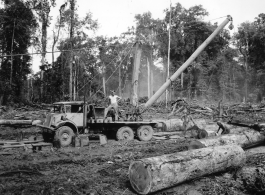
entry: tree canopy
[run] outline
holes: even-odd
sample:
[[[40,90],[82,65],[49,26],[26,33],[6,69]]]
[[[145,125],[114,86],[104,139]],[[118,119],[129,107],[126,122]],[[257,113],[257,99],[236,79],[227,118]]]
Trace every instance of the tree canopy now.
[[[83,19],[79,17],[77,7],[73,6],[75,1],[69,0],[62,4],[59,11],[60,15],[56,20],[56,25],[53,30],[51,49],[53,53],[55,49],[62,52],[55,60],[54,55],[51,63],[47,62],[42,63],[43,81],[39,73],[33,75],[28,79],[31,74],[31,56],[27,55],[29,47],[37,40],[44,40],[50,20],[55,19],[48,16],[56,1],[52,0],[32,1],[12,0],[14,1],[4,1],[6,6],[0,10],[1,19],[0,34],[1,57],[0,80],[0,103],[7,103],[11,96],[15,102],[25,98],[29,101],[41,101],[49,103],[62,100],[69,100],[69,81],[73,84],[74,99],[82,99],[86,88],[91,101],[98,100],[111,90],[116,90],[125,98],[130,96],[135,42],[139,43],[142,50],[139,82],[140,90],[140,96],[147,96],[147,73],[151,67],[155,78],[153,82],[155,91],[165,82],[167,75],[168,48],[170,48],[170,74],[176,71],[193,53],[216,28],[218,24],[205,21],[205,17],[210,13],[201,5],[197,5],[187,8],[178,3],[165,10],[163,19],[155,19],[150,12],[135,15],[136,28],[132,27],[117,37],[111,37],[95,36],[100,24],[93,17],[93,13],[88,12]],[[243,97],[249,101],[261,100],[265,93],[265,85],[263,81],[265,77],[265,25],[265,14],[261,13],[251,22],[245,22],[241,24],[237,32],[232,35],[228,30],[223,29],[197,58],[183,74],[183,80],[178,79],[172,83],[171,90],[173,99],[181,95],[189,99],[198,98],[219,101],[220,99],[232,101],[242,101]],[[44,41],[36,42],[42,52],[44,58],[48,42]],[[42,32],[42,38],[38,37],[37,31]],[[43,100],[40,96],[42,87],[43,93]],[[171,37],[169,46],[169,29]],[[66,34],[71,36],[60,36]]]

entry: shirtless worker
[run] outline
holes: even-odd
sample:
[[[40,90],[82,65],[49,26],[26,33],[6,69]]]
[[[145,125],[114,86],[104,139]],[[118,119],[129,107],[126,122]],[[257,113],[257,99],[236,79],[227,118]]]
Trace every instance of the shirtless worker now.
[[[122,98],[116,95],[115,96],[115,91],[113,90],[111,90],[111,95],[108,97],[109,101],[109,105],[105,110],[105,111],[104,115],[106,119],[108,111],[112,108],[114,108],[115,112],[115,119],[117,122],[118,118],[118,102],[121,98],[122,100]]]

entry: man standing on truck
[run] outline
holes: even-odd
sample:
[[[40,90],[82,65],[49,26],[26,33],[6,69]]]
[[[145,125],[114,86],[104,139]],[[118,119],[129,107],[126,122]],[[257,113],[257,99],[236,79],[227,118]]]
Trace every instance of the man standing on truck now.
[[[114,108],[115,112],[115,121],[119,120],[118,119],[118,102],[121,98],[122,100],[122,98],[116,95],[115,96],[115,91],[113,90],[111,90],[111,95],[108,97],[109,101],[109,105],[105,110],[104,116],[106,119],[108,111],[112,108]]]

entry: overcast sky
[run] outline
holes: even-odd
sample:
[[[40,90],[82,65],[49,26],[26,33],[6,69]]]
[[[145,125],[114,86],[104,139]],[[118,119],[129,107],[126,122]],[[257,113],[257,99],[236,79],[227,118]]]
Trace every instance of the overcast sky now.
[[[158,18],[163,19],[165,15],[163,11],[170,6],[170,0],[77,0],[78,8],[78,14],[82,17],[89,11],[93,14],[93,18],[98,20],[100,27],[96,34],[97,35],[113,36],[117,35],[117,36],[124,32],[131,26],[135,26],[134,17],[135,15],[150,11],[154,19]],[[204,20],[207,21],[229,15],[233,17],[235,27],[232,31],[232,34],[237,31],[237,26],[241,23],[247,21],[251,22],[261,13],[265,13],[265,0],[171,0],[172,6],[173,6],[178,2],[186,8],[200,4],[209,12],[209,16]],[[51,14],[55,20],[59,13],[59,8],[66,0],[56,0],[57,7],[53,8]],[[34,60],[33,71],[35,72],[39,71],[40,58],[34,55]],[[212,23],[217,22],[220,24],[225,18],[211,21]],[[48,61],[50,62],[51,56],[47,54]],[[50,27],[53,28],[53,21]],[[47,50],[51,50],[49,46]]]

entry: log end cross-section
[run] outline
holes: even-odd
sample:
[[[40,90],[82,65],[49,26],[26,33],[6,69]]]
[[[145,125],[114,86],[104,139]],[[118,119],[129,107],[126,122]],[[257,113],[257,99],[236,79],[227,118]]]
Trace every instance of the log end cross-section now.
[[[133,188],[134,189],[140,194],[146,194],[150,191],[152,182],[151,172],[147,166],[141,162],[139,161],[137,161],[131,165],[129,169],[129,176],[130,182]]]

